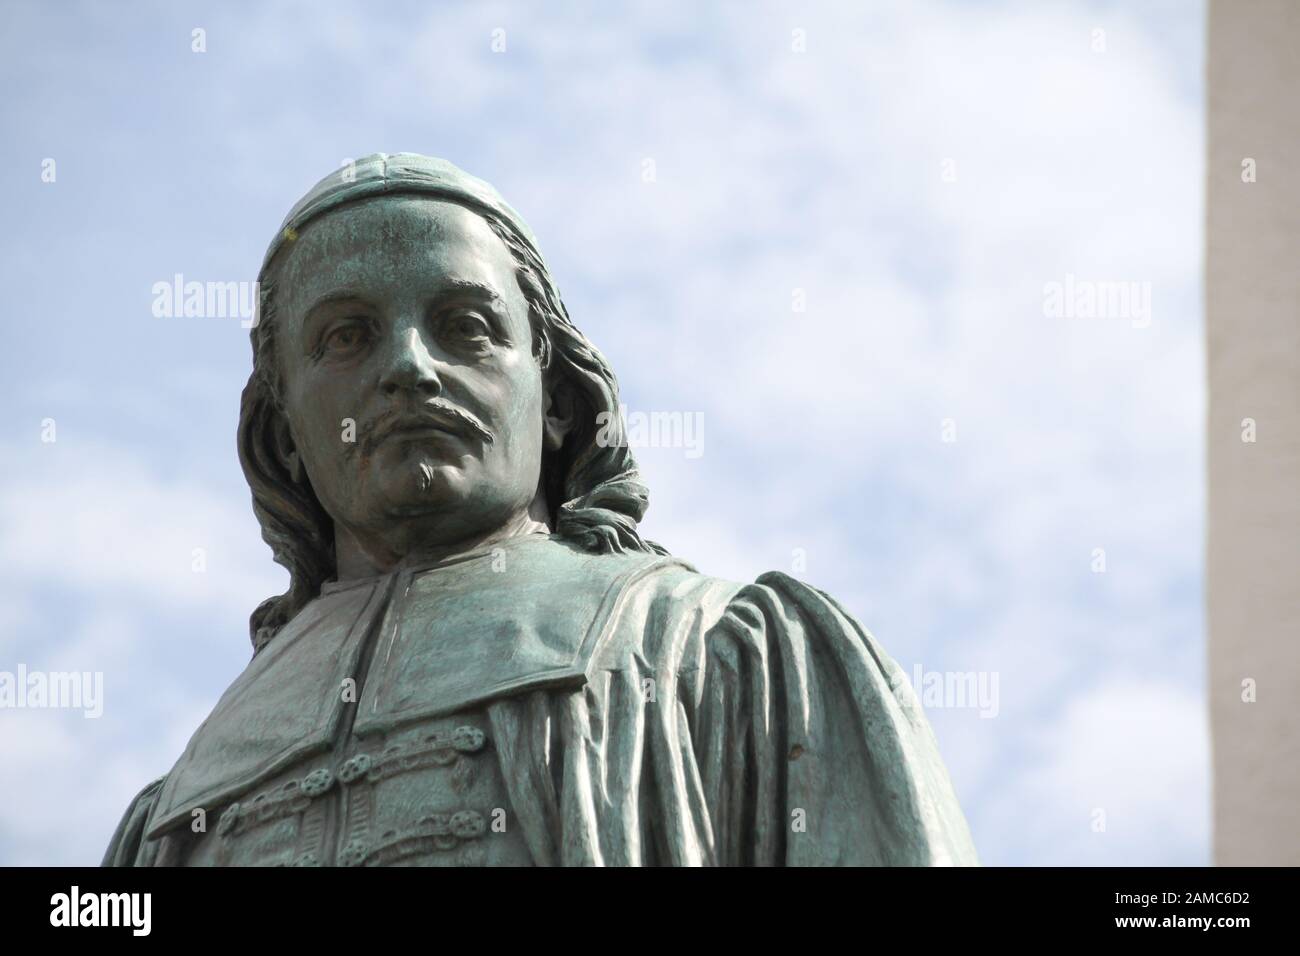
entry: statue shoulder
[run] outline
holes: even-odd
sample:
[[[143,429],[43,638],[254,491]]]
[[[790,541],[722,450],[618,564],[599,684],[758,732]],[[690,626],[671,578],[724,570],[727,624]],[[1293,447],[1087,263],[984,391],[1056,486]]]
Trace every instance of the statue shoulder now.
[[[707,680],[733,681],[750,675],[765,682],[777,679],[789,668],[795,681],[829,682],[836,688],[884,690],[896,702],[905,720],[916,727],[924,727],[924,718],[901,668],[866,628],[844,606],[824,591],[779,571],[766,572],[749,584],[702,574],[683,561],[655,565],[622,592],[620,613],[612,618],[619,626],[604,645],[602,658],[607,667],[638,666],[637,661],[648,662],[657,671],[673,670],[701,694]],[[809,685],[808,694],[815,695],[824,691]]]
[[[902,670],[874,636],[834,596],[780,571],[769,571],[737,591],[713,633],[714,645],[768,655],[770,647],[783,648],[801,657],[816,658],[825,669],[834,670],[857,681],[866,680],[868,674],[876,676],[901,705],[908,718],[920,724],[920,713]]]
[[[144,859],[145,846],[143,840],[147,822],[155,807],[166,776],[166,774],[149,783],[132,799],[111,838],[101,863],[101,867],[129,867],[147,864]]]
[[[871,633],[831,595],[781,572],[769,572],[738,592],[708,636],[703,655],[708,664],[695,689],[701,726],[743,722],[748,700],[770,699],[771,760],[784,756],[787,807],[801,808],[829,823],[821,837],[787,845],[786,864],[978,865],[978,855],[933,731],[905,673]],[[841,808],[861,804],[867,811],[844,816]]]

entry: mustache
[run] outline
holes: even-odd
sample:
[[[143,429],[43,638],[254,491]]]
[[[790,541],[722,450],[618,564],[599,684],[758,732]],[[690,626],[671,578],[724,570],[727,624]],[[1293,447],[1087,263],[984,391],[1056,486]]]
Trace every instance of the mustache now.
[[[495,435],[473,414],[447,402],[439,400],[433,400],[422,404],[419,408],[383,416],[373,422],[361,444],[361,453],[370,454],[381,443],[397,431],[425,427],[435,427],[467,437],[475,437],[487,444],[494,443]]]

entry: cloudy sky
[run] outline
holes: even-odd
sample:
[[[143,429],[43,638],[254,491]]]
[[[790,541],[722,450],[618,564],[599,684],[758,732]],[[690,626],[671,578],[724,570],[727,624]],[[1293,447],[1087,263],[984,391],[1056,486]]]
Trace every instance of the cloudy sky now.
[[[910,674],[972,674],[998,692],[994,709],[941,698],[927,708],[986,864],[1208,864],[1209,766],[1203,683],[1201,242],[1203,8],[1199,3],[645,4],[358,4],[6,4],[0,14],[0,71],[10,92],[0,107],[0,276],[10,297],[0,372],[0,669],[102,671],[103,717],[58,710],[0,709],[0,864],[95,863],[132,794],[167,769],[248,657],[247,614],[287,580],[261,541],[235,454],[235,421],[251,352],[238,318],[157,318],[151,309],[157,281],[250,281],[287,208],[315,180],[348,159],[377,151],[437,154],[494,183],[534,227],[575,320],[611,359],[631,411],[683,411],[703,421],[702,455],[678,447],[640,450],[652,497],[646,532],[711,575],[746,581],[771,567],[793,572],[841,598]],[[1045,291],[1066,283],[1130,283],[1149,298],[1149,314],[1060,314]]]

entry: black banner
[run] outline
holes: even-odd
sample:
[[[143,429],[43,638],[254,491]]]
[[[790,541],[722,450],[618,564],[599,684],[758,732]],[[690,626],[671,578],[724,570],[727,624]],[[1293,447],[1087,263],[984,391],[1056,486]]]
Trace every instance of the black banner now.
[[[581,940],[583,931],[608,925],[629,936],[596,936],[591,939],[691,940],[696,935],[765,933],[775,925],[807,931],[810,940],[829,942],[825,933],[843,926],[863,945],[870,934],[917,943],[1106,939],[1183,944],[1196,937],[1224,944],[1286,929],[1295,882],[1294,869],[1044,869],[720,871],[552,872],[465,870],[118,870],[49,868],[0,870],[0,914],[9,940],[77,933],[81,942],[104,938],[208,944],[223,939],[301,942],[317,939],[345,947],[369,939],[406,936],[432,924],[463,932],[472,924],[507,938],[520,931],[542,946],[553,933]]]

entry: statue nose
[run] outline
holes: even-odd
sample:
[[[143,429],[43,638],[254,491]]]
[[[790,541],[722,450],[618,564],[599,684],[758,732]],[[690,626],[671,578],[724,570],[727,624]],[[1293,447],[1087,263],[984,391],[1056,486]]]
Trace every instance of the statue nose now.
[[[435,395],[442,391],[442,387],[436,361],[427,347],[419,330],[415,328],[409,328],[395,338],[381,377],[380,388],[384,394],[391,396],[401,391],[419,392]]]

